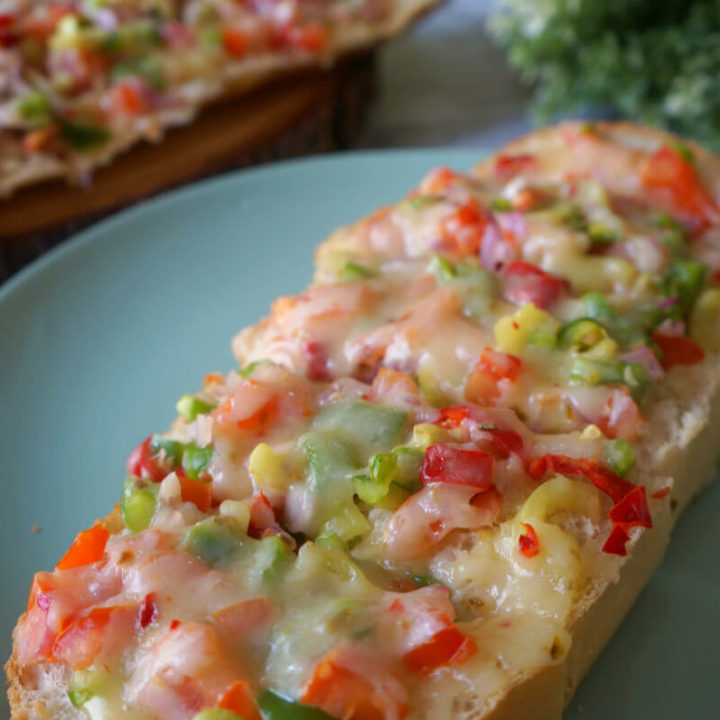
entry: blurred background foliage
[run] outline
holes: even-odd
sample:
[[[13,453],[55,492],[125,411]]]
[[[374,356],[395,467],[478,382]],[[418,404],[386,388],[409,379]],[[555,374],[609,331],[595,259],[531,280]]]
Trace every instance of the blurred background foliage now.
[[[720,152],[720,0],[500,0],[490,22],[491,31],[508,53],[510,61],[535,88],[534,118],[541,122],[550,120],[554,114],[592,110],[616,113],[631,120],[664,127],[697,139]]]

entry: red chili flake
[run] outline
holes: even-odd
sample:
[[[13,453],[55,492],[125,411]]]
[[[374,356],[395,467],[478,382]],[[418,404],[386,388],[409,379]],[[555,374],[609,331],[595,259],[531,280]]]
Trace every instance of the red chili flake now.
[[[181,621],[177,619],[173,619],[170,624],[170,629],[171,631],[176,629],[181,623]]]
[[[621,556],[627,556],[626,544],[630,539],[628,534],[623,527],[619,525],[615,525],[602,548],[602,551],[609,554],[613,554]]]
[[[666,497],[669,493],[671,489],[668,485],[667,487],[661,489],[653,493],[651,497],[655,499],[662,499]]]
[[[536,556],[540,551],[539,539],[532,525],[528,523],[522,523],[525,532],[519,536],[519,550],[525,557],[530,558]]]
[[[145,628],[155,620],[158,614],[158,609],[155,602],[156,594],[152,592],[146,595],[140,607],[139,615],[140,627]],[[173,629],[173,625],[171,623],[171,629]],[[174,619],[173,623],[178,622]]]

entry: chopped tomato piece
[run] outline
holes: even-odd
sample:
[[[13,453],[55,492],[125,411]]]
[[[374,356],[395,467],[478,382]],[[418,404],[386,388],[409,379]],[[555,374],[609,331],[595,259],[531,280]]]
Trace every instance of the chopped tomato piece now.
[[[530,523],[522,523],[525,532],[519,536],[519,550],[525,557],[530,558],[536,556],[540,551],[540,546],[538,537],[534,528]]]
[[[101,652],[107,656],[132,636],[132,632],[137,614],[137,606],[133,605],[93,608],[87,614],[71,623],[59,634],[52,647],[52,654],[55,659],[68,664],[75,669],[84,669],[91,665]]]
[[[352,657],[346,659],[341,649],[331,650],[316,667],[310,680],[305,687],[301,698],[302,702],[318,707],[331,716],[348,720],[401,720],[407,713],[406,692],[394,677],[385,671],[379,672],[372,667],[359,668]]]
[[[524,444],[522,439],[519,434],[512,430],[506,429],[488,429],[486,431],[491,437],[496,449],[498,459],[507,459],[512,453],[521,456],[524,449]]]
[[[152,454],[150,447],[152,436],[150,436],[134,449],[129,456],[126,463],[126,467],[128,474],[134,477],[151,479],[156,482],[160,482],[167,474],[163,468],[157,463]]]
[[[666,144],[650,156],[640,172],[642,183],[675,211],[686,218],[695,221],[701,228],[717,222],[720,217],[720,210],[712,196],[704,186],[695,168],[678,150]]]
[[[499,180],[506,181],[523,172],[531,171],[536,165],[537,161],[534,155],[527,153],[510,155],[501,154],[496,157],[493,170],[495,177]]]
[[[247,54],[249,47],[249,43],[247,35],[243,30],[229,26],[222,29],[222,43],[227,53],[232,57],[236,59],[241,59]]]
[[[268,624],[273,614],[273,609],[267,598],[259,597],[243,601],[212,613],[212,618],[219,626],[223,632],[239,636],[245,636]]]
[[[201,512],[208,512],[212,505],[212,484],[187,477],[184,473],[178,472],[177,476],[180,484],[182,501],[194,503]]]
[[[260,714],[255,703],[253,694],[249,684],[243,680],[238,680],[230,686],[220,699],[218,707],[232,711],[243,720],[261,720]]]
[[[494,460],[492,454],[479,450],[468,450],[460,449],[444,444],[437,443],[428,447],[423,460],[421,474],[422,483],[440,482],[472,486],[484,491],[493,487],[493,466]]]
[[[534,210],[540,209],[552,202],[552,197],[545,191],[539,188],[529,187],[525,187],[518,191],[514,196],[513,201],[513,205],[515,209],[521,212],[528,212]]]
[[[99,524],[79,533],[64,556],[56,565],[56,569],[65,570],[97,562],[103,558],[107,542],[110,534],[106,528]]]
[[[522,305],[532,302],[539,308],[546,309],[560,299],[567,286],[567,281],[548,273],[536,266],[526,262],[514,261],[509,264],[505,270],[503,277],[503,298],[517,305]]]
[[[476,255],[480,247],[488,220],[479,203],[474,198],[458,207],[448,216],[444,218],[441,224],[440,234],[446,246],[462,255]]]
[[[491,405],[500,397],[501,389],[498,384],[503,381],[510,383],[516,382],[522,366],[521,359],[513,355],[486,348],[466,380],[465,395],[467,399],[482,405]]]
[[[667,370],[677,365],[691,365],[699,363],[704,359],[705,355],[704,351],[695,343],[690,338],[679,336],[672,336],[654,332],[652,337],[659,347],[662,354],[660,361],[663,368]]]
[[[406,666],[410,671],[416,674],[427,674],[440,667],[464,662],[472,656],[477,650],[477,646],[473,638],[464,634],[453,625],[440,631],[432,637],[428,643],[412,650],[405,655],[403,659]]]

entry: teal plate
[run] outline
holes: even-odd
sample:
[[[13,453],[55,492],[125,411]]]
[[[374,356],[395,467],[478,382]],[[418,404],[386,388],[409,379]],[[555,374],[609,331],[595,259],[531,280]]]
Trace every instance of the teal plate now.
[[[16,276],[0,290],[0,656],[9,656],[11,628],[23,608],[34,569],[50,569],[78,531],[109,511],[120,492],[126,454],[142,438],[172,422],[176,398],[199,387],[204,373],[233,367],[228,341],[237,330],[265,315],[274,297],[299,291],[311,280],[313,247],[334,228],[358,218],[382,204],[403,195],[430,168],[441,163],[467,170],[478,154],[454,149],[353,154],[285,163],[206,182],[161,197],[98,224]],[[565,718],[576,720],[655,720],[720,716],[720,561],[720,485],[716,484],[686,512],[677,529],[669,555],[582,686]]]

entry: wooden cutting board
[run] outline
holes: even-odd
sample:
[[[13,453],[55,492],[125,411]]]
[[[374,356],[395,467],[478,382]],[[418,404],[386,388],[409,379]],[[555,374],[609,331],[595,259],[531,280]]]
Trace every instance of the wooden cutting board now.
[[[0,200],[0,249],[4,254],[5,273],[10,272],[50,245],[99,217],[144,198],[195,179],[269,160],[341,149],[351,143],[374,88],[374,61],[372,52],[351,58],[329,70],[306,71],[264,87],[248,95],[207,108],[194,123],[168,131],[164,139],[156,144],[146,143],[131,150],[94,174],[91,185],[85,188],[69,185],[64,181],[52,181],[24,189],[9,199]]]

